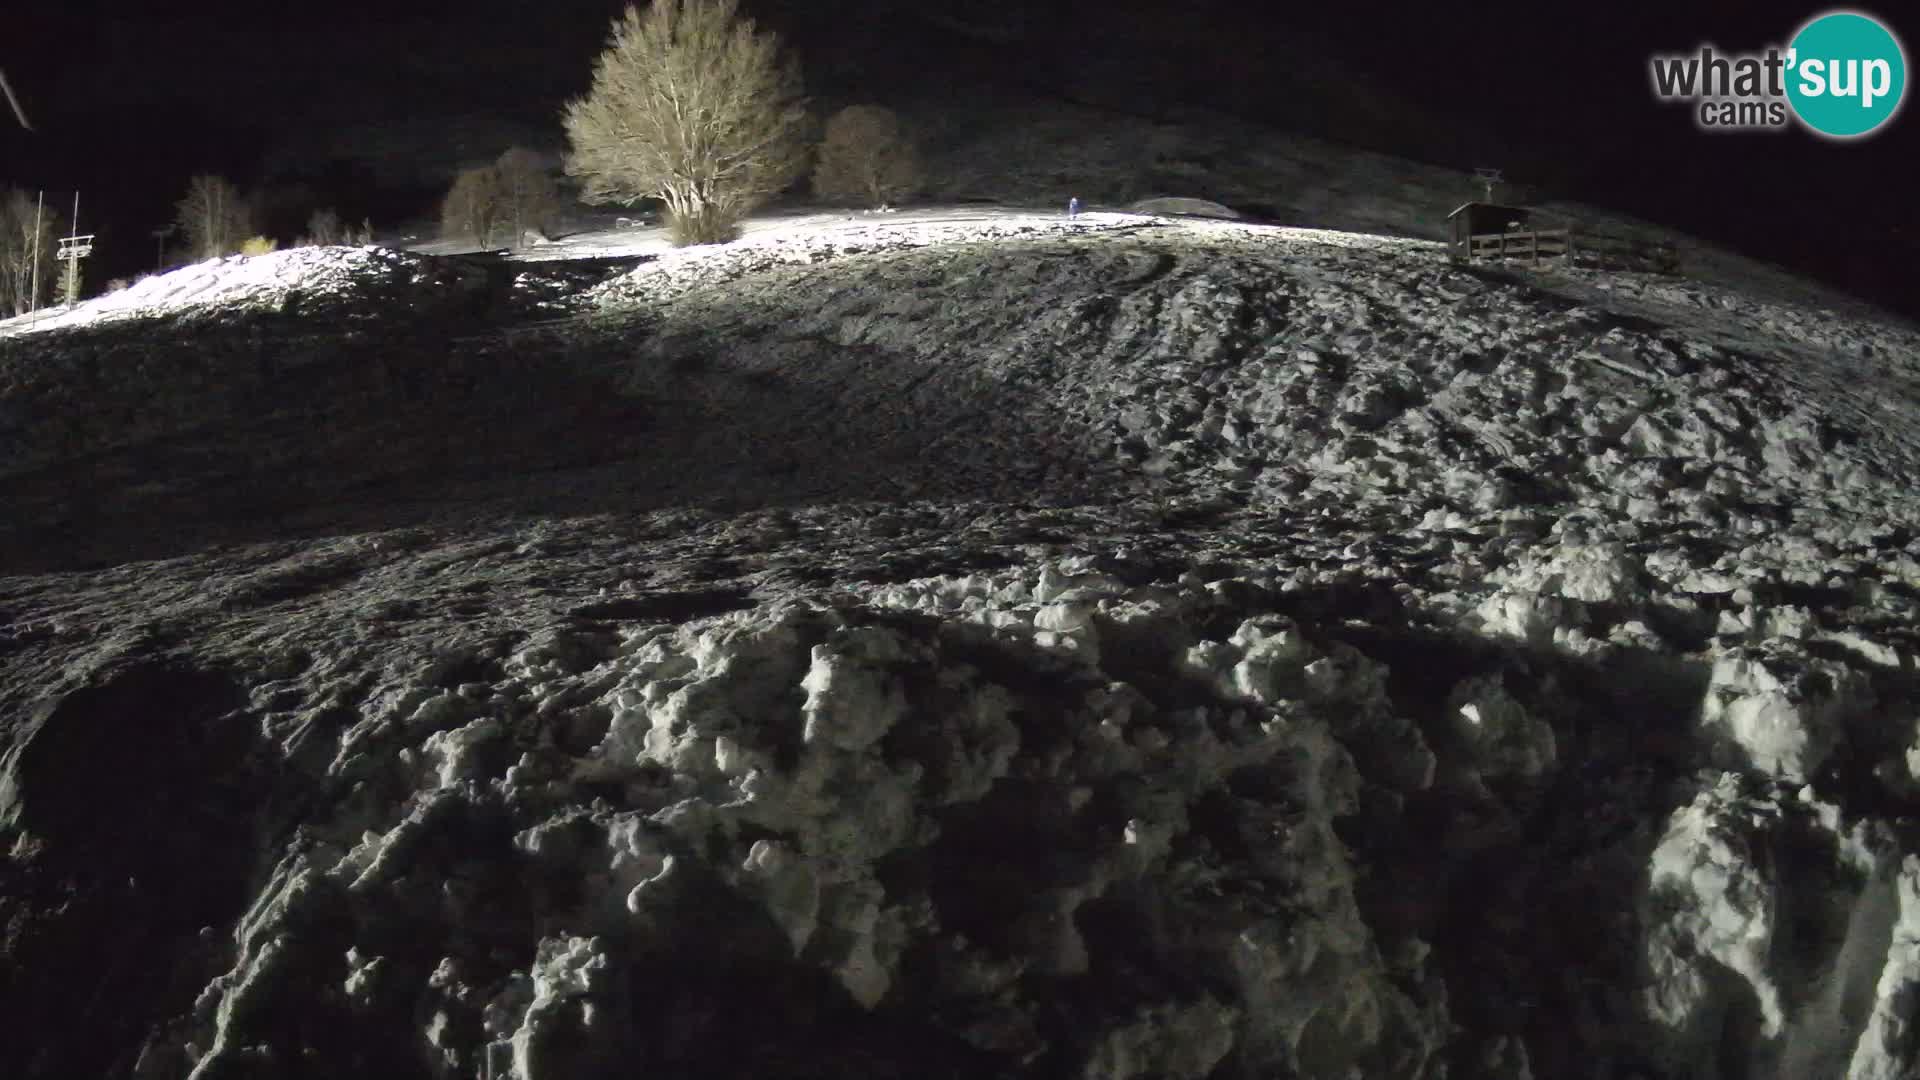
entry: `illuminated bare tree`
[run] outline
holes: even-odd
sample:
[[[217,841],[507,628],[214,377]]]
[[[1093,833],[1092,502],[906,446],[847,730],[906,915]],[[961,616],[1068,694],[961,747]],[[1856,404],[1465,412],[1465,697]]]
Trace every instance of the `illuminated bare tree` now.
[[[502,223],[512,229],[514,247],[523,243],[529,229],[544,235],[551,232],[563,203],[557,186],[540,154],[516,146],[506,151],[494,165],[502,207],[500,214]]]
[[[34,289],[37,281],[41,301],[48,297],[57,279],[54,255],[65,224],[51,209],[38,209],[35,197],[24,190],[10,189],[0,193],[0,310],[16,315],[25,314],[35,306]]]
[[[200,259],[217,258],[240,251],[243,243],[256,232],[252,205],[232,183],[218,176],[203,174],[192,177],[187,194],[176,206],[176,219],[192,257]]]
[[[821,198],[836,201],[864,202],[875,207],[899,201],[911,195],[919,187],[920,173],[916,149],[903,132],[898,114],[878,105],[856,105],[843,109],[828,120],[813,175],[814,190]]]
[[[572,146],[566,172],[583,180],[585,202],[629,205],[649,197],[665,201],[676,243],[709,243],[730,239],[741,217],[794,182],[805,171],[808,122],[797,64],[784,52],[778,37],[739,15],[737,0],[656,0],[644,13],[630,5],[614,23],[610,44],[598,59],[590,92],[567,106],[563,119]]]
[[[500,175],[492,165],[471,167],[459,174],[442,204],[442,233],[449,238],[469,238],[480,247],[490,247],[495,233],[501,224]]]

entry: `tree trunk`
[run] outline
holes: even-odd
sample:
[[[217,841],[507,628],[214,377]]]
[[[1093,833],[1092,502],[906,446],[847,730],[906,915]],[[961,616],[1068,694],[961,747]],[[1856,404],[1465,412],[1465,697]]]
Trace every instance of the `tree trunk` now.
[[[668,205],[669,225],[673,241],[677,246],[722,242],[727,239],[731,224],[713,203],[691,185],[670,189],[663,194]]]

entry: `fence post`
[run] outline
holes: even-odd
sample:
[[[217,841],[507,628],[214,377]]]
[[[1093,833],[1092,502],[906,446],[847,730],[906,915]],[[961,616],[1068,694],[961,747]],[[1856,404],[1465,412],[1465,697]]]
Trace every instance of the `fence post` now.
[[[44,189],[38,193],[34,226],[32,263],[30,293],[30,313],[37,315],[37,296],[40,259],[40,246],[44,197]]]

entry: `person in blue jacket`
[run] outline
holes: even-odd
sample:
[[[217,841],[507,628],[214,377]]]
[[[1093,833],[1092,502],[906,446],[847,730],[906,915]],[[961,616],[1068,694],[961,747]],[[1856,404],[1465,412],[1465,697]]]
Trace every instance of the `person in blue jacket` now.
[[[1081,208],[1081,202],[1077,196],[1070,198],[1067,210],[1067,215],[1069,219],[1077,218]]]

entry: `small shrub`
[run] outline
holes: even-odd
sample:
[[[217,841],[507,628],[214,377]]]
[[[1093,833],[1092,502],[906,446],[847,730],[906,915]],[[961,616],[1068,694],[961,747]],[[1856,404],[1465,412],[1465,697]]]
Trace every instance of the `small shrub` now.
[[[278,242],[268,237],[256,235],[242,242],[240,254],[247,256],[257,256],[275,252],[278,248]]]

